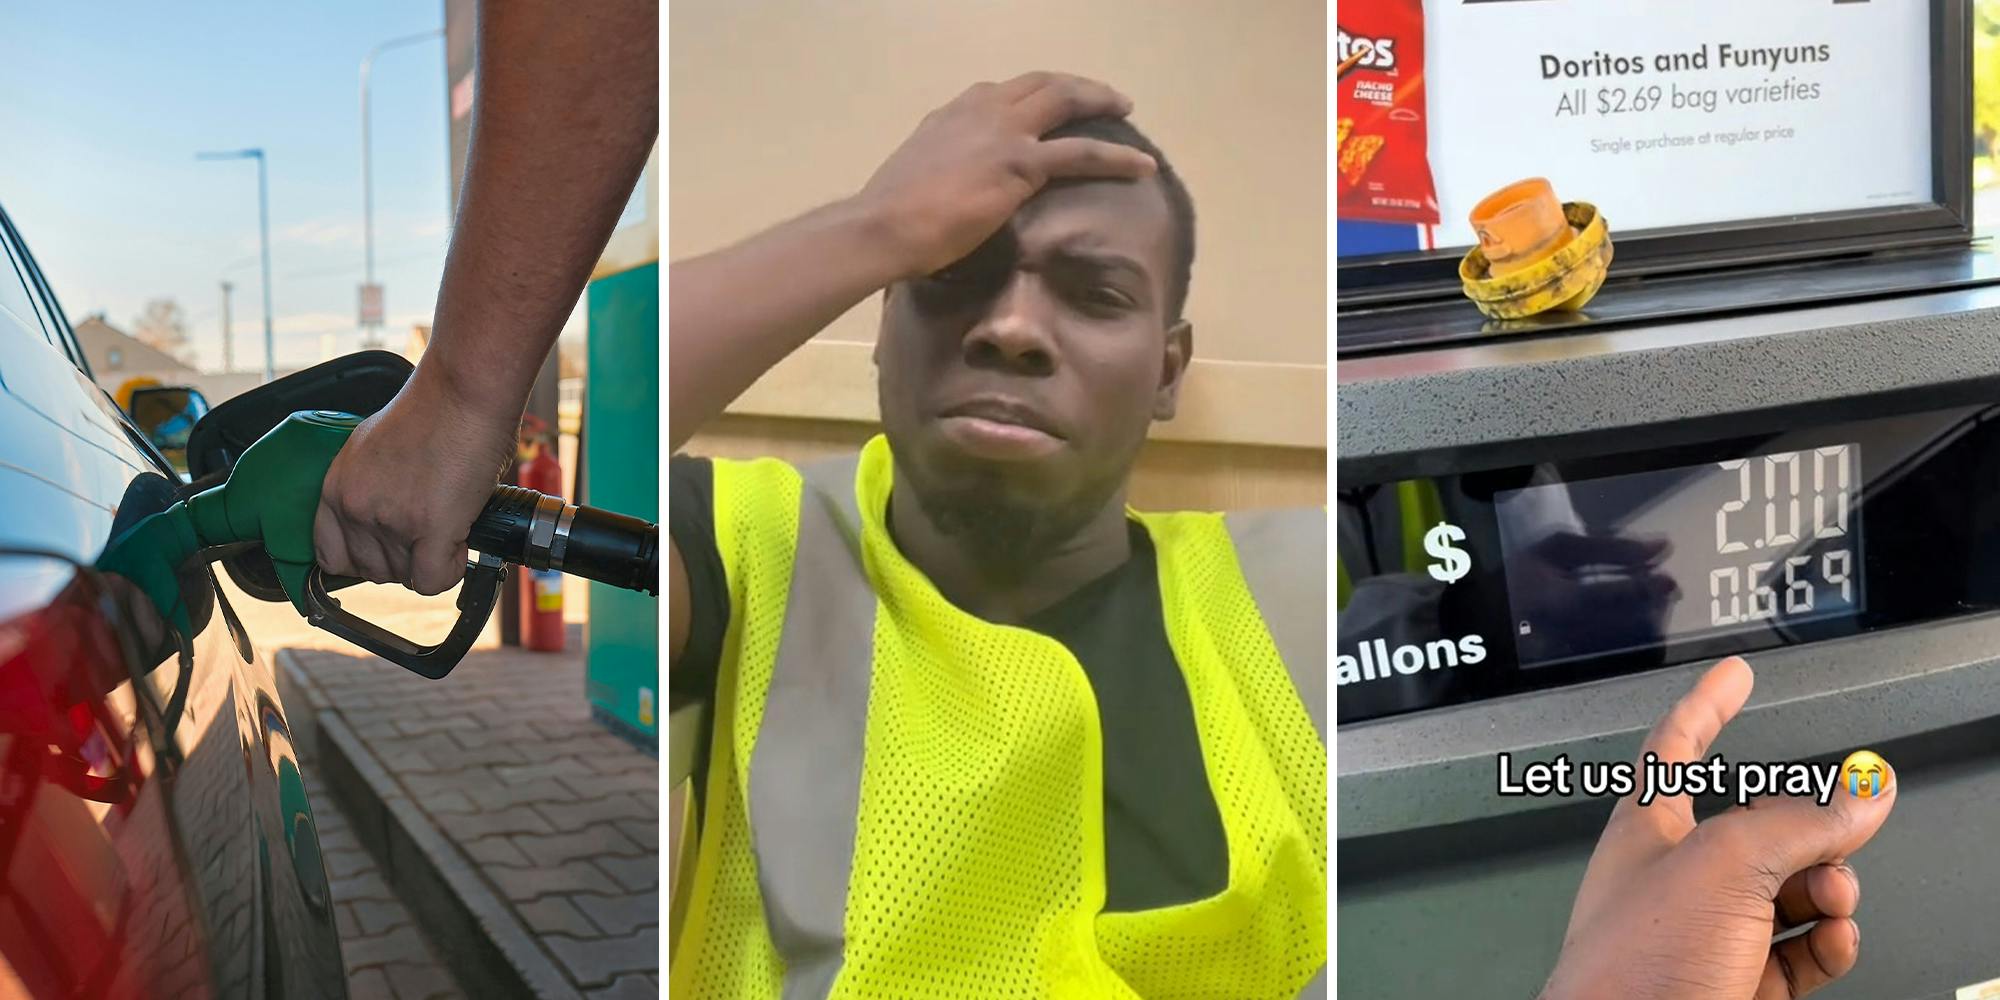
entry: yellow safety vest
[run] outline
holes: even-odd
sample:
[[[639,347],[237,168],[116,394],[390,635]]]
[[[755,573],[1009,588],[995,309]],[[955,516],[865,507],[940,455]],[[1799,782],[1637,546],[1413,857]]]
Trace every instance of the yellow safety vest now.
[[[1400,538],[1399,562],[1383,568],[1382,573],[1414,572],[1430,560],[1424,549],[1424,536],[1431,526],[1444,521],[1443,504],[1434,480],[1401,480],[1395,484],[1397,502],[1395,519],[1388,527],[1388,534]],[[1349,572],[1344,554],[1336,552],[1336,608],[1345,611],[1354,588],[1353,575]],[[1375,539],[1362,539],[1363,544],[1375,545]]]
[[[1326,953],[1325,512],[1133,515],[1153,539],[1169,641],[1184,673],[1228,850],[1228,887],[1212,898],[1136,913],[1105,913],[1101,735],[1094,692],[1076,659],[1054,638],[986,622],[956,608],[900,554],[884,525],[893,467],[886,439],[875,437],[857,458],[799,469],[774,460],[714,462],[714,526],[732,603],[718,683],[701,829],[691,832],[670,919],[670,993],[677,998],[869,997],[1276,998],[1324,994]]]

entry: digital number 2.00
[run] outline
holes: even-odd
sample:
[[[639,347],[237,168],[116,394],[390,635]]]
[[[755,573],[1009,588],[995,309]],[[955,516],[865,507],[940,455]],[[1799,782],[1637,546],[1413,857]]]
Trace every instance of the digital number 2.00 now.
[[[1762,456],[1762,533],[1752,542],[1731,538],[1730,516],[1751,506],[1755,475],[1749,458],[1719,462],[1722,471],[1737,473],[1738,496],[1723,503],[1715,515],[1717,553],[1726,555],[1747,550],[1791,546],[1800,540],[1802,527],[1802,473],[1800,452],[1785,452]],[[1848,528],[1852,477],[1852,448],[1848,444],[1814,449],[1812,456],[1812,490],[1813,536],[1815,540],[1845,536]]]
[[[1770,562],[1755,562],[1746,567],[1721,567],[1710,571],[1711,626],[1724,626],[1772,619],[1778,616],[1781,599],[1786,617],[1809,614],[1815,607],[1816,589],[1810,577],[1800,573],[1801,568],[1809,567],[1815,561],[1809,556],[1795,556],[1785,560],[1783,597],[1771,583],[1762,582],[1774,564]],[[1819,558],[1819,579],[1824,586],[1838,588],[1843,602],[1851,603],[1853,599],[1851,553],[1846,548],[1826,551]]]

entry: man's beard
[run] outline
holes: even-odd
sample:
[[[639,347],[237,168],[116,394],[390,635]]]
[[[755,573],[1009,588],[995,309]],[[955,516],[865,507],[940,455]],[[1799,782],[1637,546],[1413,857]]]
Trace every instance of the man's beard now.
[[[940,534],[953,540],[975,560],[981,574],[995,583],[1019,583],[1088,527],[1115,494],[1120,481],[1113,477],[1102,483],[1090,483],[1073,495],[1052,503],[1045,498],[1025,499],[996,471],[941,487],[910,479],[911,491],[925,516]]]

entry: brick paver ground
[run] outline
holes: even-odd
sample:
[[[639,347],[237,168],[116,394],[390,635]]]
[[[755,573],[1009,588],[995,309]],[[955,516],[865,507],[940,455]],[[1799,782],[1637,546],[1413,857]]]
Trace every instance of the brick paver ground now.
[[[446,967],[409,912],[379,874],[379,866],[356,837],[344,812],[316,778],[315,762],[308,758],[302,768],[331,885],[351,1000],[464,1000],[466,995],[458,988]]]
[[[539,654],[497,647],[492,630],[447,679],[434,682],[348,648],[293,649],[292,655],[335,713],[383,767],[399,793],[464,856],[580,996],[596,997],[658,996],[659,919],[658,761],[591,721],[584,696],[582,629],[572,624],[565,654]],[[371,912],[371,924],[357,911],[343,931],[350,966],[361,957],[381,959],[384,979],[422,944],[393,938],[387,911]],[[421,641],[431,641],[444,627],[414,611],[384,624]],[[338,898],[341,873],[333,870]]]

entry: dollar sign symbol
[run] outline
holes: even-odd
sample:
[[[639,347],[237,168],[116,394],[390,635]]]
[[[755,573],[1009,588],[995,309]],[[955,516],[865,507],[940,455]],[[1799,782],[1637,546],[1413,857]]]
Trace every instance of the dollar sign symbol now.
[[[1443,562],[1430,564],[1428,574],[1435,579],[1448,584],[1453,583],[1465,576],[1469,570],[1471,560],[1466,552],[1451,543],[1465,540],[1465,532],[1455,525],[1441,522],[1426,533],[1424,543],[1426,552]]]

